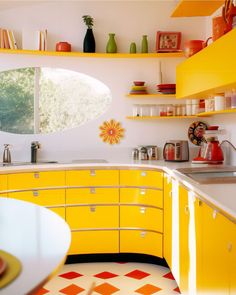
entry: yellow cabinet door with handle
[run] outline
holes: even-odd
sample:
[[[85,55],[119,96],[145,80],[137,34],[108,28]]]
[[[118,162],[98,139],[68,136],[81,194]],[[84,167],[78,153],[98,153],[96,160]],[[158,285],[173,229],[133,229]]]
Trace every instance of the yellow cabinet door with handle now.
[[[119,251],[119,231],[117,230],[98,230],[96,231],[72,231],[72,238],[70,248],[68,254],[72,255],[73,254],[84,254],[107,253],[118,253]]]
[[[163,173],[158,171],[146,170],[121,170],[120,173],[120,185],[129,186],[145,186],[158,188],[162,189],[163,187]]]
[[[229,229],[230,235],[230,242],[229,246],[230,256],[230,295],[235,295],[236,293],[236,223],[232,222],[230,222],[230,231]]]
[[[188,192],[184,187],[180,186],[179,187],[179,259],[180,263],[179,270],[179,285],[181,293],[185,294],[189,294],[189,273],[190,269],[189,242],[189,207]]]
[[[71,186],[100,186],[119,185],[119,171],[117,170],[101,170],[92,169],[88,170],[80,170],[66,171],[66,185]]]
[[[25,189],[47,187],[51,187],[64,186],[65,184],[65,172],[63,171],[46,171],[44,172],[39,172],[21,173],[9,174],[8,177],[8,188],[9,190],[20,189]]]
[[[163,210],[161,209],[142,206],[133,206],[121,205],[120,208],[120,227],[134,228],[138,228],[157,231],[161,233],[163,232]]]
[[[7,182],[7,175],[0,175],[0,191],[4,191],[7,190],[8,187]],[[7,193],[3,193],[5,194],[0,194],[0,196],[5,197],[7,197]]]
[[[142,188],[120,188],[120,203],[123,204],[125,203],[130,204],[140,204],[154,206],[161,208],[163,208],[163,191],[161,190],[150,189]]]
[[[120,252],[133,253],[147,254],[156,256],[161,257],[163,257],[162,248],[162,234],[149,231],[141,230],[121,230],[120,233]]]
[[[171,179],[172,178],[165,174],[164,179],[164,248],[163,250],[164,254],[163,254],[166,261],[171,270],[172,266],[172,183]]]
[[[90,228],[94,229],[94,228],[98,229],[107,228],[119,228],[119,207],[114,205],[115,206],[99,206],[91,205],[89,206],[82,206],[66,207],[66,220],[69,225],[72,229],[86,229]]]
[[[220,294],[224,295],[229,294],[230,286],[230,250],[229,252],[230,234],[229,230],[230,226],[230,221],[225,217],[221,214],[207,205],[208,204],[203,203],[203,223],[202,234],[203,232],[202,241],[202,267],[201,284],[198,290],[200,294]]]

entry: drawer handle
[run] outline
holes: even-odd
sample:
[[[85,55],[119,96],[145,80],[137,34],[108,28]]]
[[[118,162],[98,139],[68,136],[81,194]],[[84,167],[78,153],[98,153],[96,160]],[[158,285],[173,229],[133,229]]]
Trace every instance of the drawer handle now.
[[[146,190],[144,189],[140,189],[140,195],[146,195]]]
[[[34,173],[34,178],[38,179],[39,177],[40,179],[40,175],[37,171],[37,173]]]
[[[145,238],[146,234],[147,233],[143,231],[143,232],[140,233],[141,238]]]
[[[142,207],[140,209],[140,213],[145,214],[146,212],[146,208]]]
[[[90,188],[90,194],[96,194],[96,189],[94,188]]]
[[[147,176],[147,172],[145,171],[141,171],[141,176],[143,177]]]
[[[90,206],[90,212],[96,212],[96,206]]]
[[[186,206],[184,208],[185,215],[186,213],[188,216],[189,212],[189,208],[190,207]]]
[[[33,191],[33,195],[34,197],[38,197],[39,196],[39,192],[37,191]]]
[[[90,170],[90,176],[96,176],[96,171],[94,170]]]

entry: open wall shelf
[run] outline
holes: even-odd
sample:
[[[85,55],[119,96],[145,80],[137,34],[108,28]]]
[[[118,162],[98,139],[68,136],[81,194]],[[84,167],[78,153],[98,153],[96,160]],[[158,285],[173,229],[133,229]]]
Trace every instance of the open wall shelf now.
[[[146,94],[127,94],[126,96],[130,98],[153,98],[151,97],[156,98],[174,98],[177,96],[174,94],[167,94],[153,93],[150,93]]]
[[[197,115],[193,115],[195,116],[139,116],[133,117],[134,116],[129,116],[125,117],[128,119],[135,120],[148,120],[165,119],[190,119],[197,118]]]
[[[223,114],[236,113],[236,108],[234,109],[223,110],[217,111],[206,112],[200,113],[199,112],[198,117],[209,116],[211,116],[219,114]]]

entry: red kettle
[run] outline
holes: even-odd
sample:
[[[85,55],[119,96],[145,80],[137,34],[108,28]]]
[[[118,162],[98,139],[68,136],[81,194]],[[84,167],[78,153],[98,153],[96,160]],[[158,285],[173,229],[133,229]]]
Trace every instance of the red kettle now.
[[[207,140],[207,144],[204,157],[206,161],[209,161],[209,163],[213,162],[222,163],[224,160],[223,152],[220,145],[218,140],[217,137],[209,137]]]

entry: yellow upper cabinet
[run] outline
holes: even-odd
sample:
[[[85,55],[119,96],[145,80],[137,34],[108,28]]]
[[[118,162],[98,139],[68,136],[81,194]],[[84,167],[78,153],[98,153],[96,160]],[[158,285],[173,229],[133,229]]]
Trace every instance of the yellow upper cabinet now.
[[[154,187],[162,189],[163,187],[163,174],[162,172],[147,170],[121,170],[120,173],[120,185],[135,186],[145,186]]]
[[[176,95],[177,98],[205,98],[210,95],[231,90],[236,87],[236,60],[235,56],[236,48],[236,29],[232,29],[232,30],[199,52],[187,59],[182,63],[177,66],[176,77],[177,90]]]
[[[101,170],[91,169],[89,170],[79,170],[67,171],[66,174],[66,185],[71,186],[102,186],[119,185],[119,171],[117,170]]]
[[[173,17],[184,17],[203,16],[209,16],[224,4],[224,0],[197,0],[199,1],[193,0],[180,0],[178,4],[175,9],[171,15]]]

